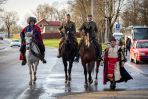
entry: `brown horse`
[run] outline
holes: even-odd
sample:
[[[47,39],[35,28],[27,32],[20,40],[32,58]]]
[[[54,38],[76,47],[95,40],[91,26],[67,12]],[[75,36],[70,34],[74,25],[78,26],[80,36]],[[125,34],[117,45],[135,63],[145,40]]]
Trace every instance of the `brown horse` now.
[[[73,34],[69,32],[65,35],[65,40],[62,46],[61,50],[61,54],[64,66],[65,76],[65,84],[70,84],[71,78],[71,72],[73,64],[74,59],[77,53],[78,47],[78,43],[76,42],[76,38],[75,40],[74,34]],[[68,67],[68,72],[67,70]]]
[[[97,79],[98,71],[100,62],[98,60],[97,62],[96,50],[95,46],[93,42],[94,41],[90,39],[88,34],[86,35],[84,35],[83,38],[83,42],[81,47],[80,50],[81,61],[84,69],[85,81],[85,87],[89,86],[88,85],[88,80],[90,85],[91,84],[93,83],[93,82],[91,74],[95,67],[95,62],[96,64],[96,73],[95,82],[96,86],[98,84]],[[89,76],[87,79],[87,72]]]

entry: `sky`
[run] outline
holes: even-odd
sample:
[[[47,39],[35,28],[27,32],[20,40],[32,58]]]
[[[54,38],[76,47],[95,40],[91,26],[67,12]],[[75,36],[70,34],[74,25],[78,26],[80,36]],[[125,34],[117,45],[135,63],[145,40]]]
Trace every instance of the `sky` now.
[[[33,16],[31,15],[33,15],[32,11],[36,9],[36,7],[40,4],[49,3],[49,4],[54,6],[57,7],[59,8],[57,9],[63,8],[65,7],[68,0],[8,0],[6,4],[4,6],[3,4],[3,9],[4,7],[5,11],[16,11],[18,14],[19,20],[18,24],[20,25],[24,25],[23,24],[25,20],[24,20],[26,16],[27,15]]]

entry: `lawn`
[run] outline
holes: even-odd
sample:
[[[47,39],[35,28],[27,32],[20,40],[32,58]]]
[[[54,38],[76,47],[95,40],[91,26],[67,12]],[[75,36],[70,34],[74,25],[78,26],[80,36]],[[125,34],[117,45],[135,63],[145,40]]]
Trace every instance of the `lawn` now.
[[[50,40],[45,39],[43,40],[45,45],[45,46],[52,47],[53,47],[57,48],[59,44],[60,39],[48,39]],[[102,44],[102,49],[103,51],[106,47],[106,45],[104,44]],[[78,37],[78,42],[80,40]]]
[[[45,45],[46,46],[50,47],[54,47],[57,48],[59,44],[60,39],[48,39],[50,40],[44,39],[43,41]]]

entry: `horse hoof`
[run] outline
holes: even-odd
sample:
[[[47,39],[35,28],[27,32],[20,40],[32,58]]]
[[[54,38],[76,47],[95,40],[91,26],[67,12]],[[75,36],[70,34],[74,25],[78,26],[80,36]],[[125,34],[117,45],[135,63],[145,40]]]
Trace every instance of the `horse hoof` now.
[[[67,84],[67,80],[65,80],[65,84]]]
[[[69,81],[68,80],[67,85],[70,86],[71,82]]]
[[[98,83],[96,79],[94,82],[94,85],[98,85]]]
[[[85,84],[84,87],[87,88],[88,86],[88,84]]]
[[[89,81],[89,84],[92,84],[93,82],[93,80]]]
[[[29,85],[32,85],[32,82],[30,80]]]
[[[35,76],[34,81],[36,81],[36,77]]]
[[[36,84],[35,80],[33,83],[34,84]]]

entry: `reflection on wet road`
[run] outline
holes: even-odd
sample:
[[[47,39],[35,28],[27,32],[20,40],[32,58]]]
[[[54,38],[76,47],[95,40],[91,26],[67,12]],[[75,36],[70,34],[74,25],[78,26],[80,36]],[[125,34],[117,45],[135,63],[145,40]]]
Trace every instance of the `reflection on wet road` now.
[[[72,80],[70,85],[65,85],[64,80],[65,80],[64,73],[64,67],[61,59],[57,59],[56,57],[57,53],[57,49],[51,48],[47,48],[46,51],[46,58],[48,62],[48,63],[44,65],[44,64],[40,63],[39,66],[37,73],[37,80],[35,85],[31,86],[28,85],[29,78],[28,67],[26,66],[21,67],[20,62],[18,59],[19,55],[18,50],[17,48],[9,48],[8,50],[4,52],[0,51],[1,58],[0,56],[0,89],[4,91],[0,91],[0,97],[2,97],[2,99],[50,99],[56,99],[56,97],[62,95],[66,94],[70,94],[82,92],[103,91],[108,91],[109,89],[109,84],[108,84],[104,86],[103,83],[103,66],[100,66],[99,70],[98,79],[98,85],[95,86],[94,84],[91,85],[87,88],[84,87],[84,78],[83,69],[81,63],[75,63],[73,64],[72,73]],[[121,83],[117,84],[117,90],[129,90],[140,89],[144,89],[148,88],[148,78],[147,74],[148,68],[147,64],[137,65],[133,63],[127,62],[125,65],[125,67],[129,73],[133,76],[134,79],[126,83]]]

